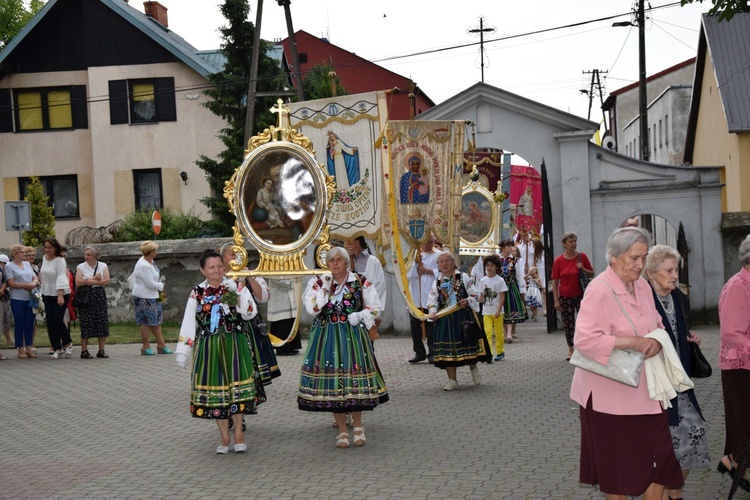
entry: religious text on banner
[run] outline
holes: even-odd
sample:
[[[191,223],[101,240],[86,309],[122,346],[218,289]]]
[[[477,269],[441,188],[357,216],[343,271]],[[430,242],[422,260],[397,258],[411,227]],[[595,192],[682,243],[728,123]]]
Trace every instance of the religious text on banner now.
[[[463,169],[464,122],[438,121],[390,121],[388,127],[389,143],[390,183],[392,199],[396,206],[394,223],[398,225],[399,232],[412,247],[426,240],[431,232],[451,249],[456,250],[460,231],[461,190]]]
[[[312,141],[316,159],[336,181],[336,189],[327,215],[331,234],[344,240],[361,235],[376,238],[380,235],[380,225],[383,200],[381,157],[374,144],[381,135],[379,103],[383,96],[373,92],[289,104],[291,126],[296,128]]]
[[[437,121],[390,121],[385,134],[380,143],[386,172],[386,196],[389,216],[383,219],[383,232],[391,241],[392,262],[394,267],[394,275],[411,314],[419,319],[425,315],[415,306],[410,293],[406,274],[419,255],[419,246],[433,234],[457,256],[460,241],[461,201],[465,122]]]

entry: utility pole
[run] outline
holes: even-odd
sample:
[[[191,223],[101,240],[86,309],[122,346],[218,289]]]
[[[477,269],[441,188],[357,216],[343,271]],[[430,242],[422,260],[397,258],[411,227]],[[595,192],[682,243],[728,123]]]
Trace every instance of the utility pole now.
[[[639,0],[636,15],[636,22],[626,21],[613,23],[612,26],[618,27],[625,26],[637,26],[639,30],[639,114],[640,136],[640,159],[644,161],[649,161],[650,154],[649,139],[649,130],[647,112],[646,71],[645,32],[645,11],[644,0]]]
[[[277,0],[279,5],[284,7],[290,47],[291,48],[294,68],[294,76],[296,84],[297,95],[300,102],[305,101],[305,97],[302,82],[299,64],[299,60],[292,22],[290,7],[291,0]]]
[[[254,110],[257,86],[257,80],[260,52],[260,37],[262,16],[263,0],[258,0],[256,16],[256,21],[255,28],[252,51],[247,100],[247,107],[243,148],[247,148],[249,139],[253,136],[254,120]]]
[[[600,78],[600,74],[607,74],[609,70],[603,70],[596,69],[589,71],[582,71],[582,74],[591,74],[590,90],[581,89],[580,92],[588,95],[589,99],[588,114],[587,119],[591,120],[591,111],[595,92],[594,87],[596,85],[598,94],[600,98],[600,103],[603,108],[603,90]]]
[[[480,49],[481,71],[481,81],[484,82],[484,33],[494,33],[497,29],[494,27],[484,27],[484,17],[480,16],[478,19],[479,23],[479,28],[472,28],[467,30],[467,33],[472,34],[479,34],[480,38]]]
[[[641,159],[648,162],[650,157],[649,136],[649,129],[647,113],[646,73],[645,33],[645,23],[644,0],[639,0],[638,5],[638,18],[637,22],[639,31],[639,98],[640,110],[639,115],[640,127]]]

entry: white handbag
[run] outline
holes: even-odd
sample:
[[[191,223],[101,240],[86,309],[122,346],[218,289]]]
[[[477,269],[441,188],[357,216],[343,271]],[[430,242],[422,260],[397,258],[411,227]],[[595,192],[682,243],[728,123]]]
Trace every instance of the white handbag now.
[[[570,359],[570,363],[575,366],[610,379],[636,388],[639,384],[642,367],[645,356],[644,353],[628,349],[614,349],[610,355],[607,364],[603,365],[583,355],[576,349]],[[614,292],[610,287],[617,303],[623,312],[633,328],[636,336],[640,336],[631,319]]]

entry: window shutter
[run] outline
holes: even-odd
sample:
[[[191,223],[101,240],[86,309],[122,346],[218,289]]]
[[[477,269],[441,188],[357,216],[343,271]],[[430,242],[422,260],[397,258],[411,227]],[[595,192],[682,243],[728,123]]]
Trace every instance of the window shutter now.
[[[176,110],[175,85],[173,76],[164,78],[154,78],[154,88],[157,120],[161,121],[176,121]]]
[[[111,124],[125,124],[129,123],[129,110],[127,84],[127,80],[116,80],[108,82],[109,86],[109,96],[110,116]]]
[[[86,85],[74,85],[71,89],[71,100],[72,122],[74,129],[88,129],[88,111],[86,89]]]
[[[11,89],[0,89],[0,133],[13,132],[13,115],[12,108]]]

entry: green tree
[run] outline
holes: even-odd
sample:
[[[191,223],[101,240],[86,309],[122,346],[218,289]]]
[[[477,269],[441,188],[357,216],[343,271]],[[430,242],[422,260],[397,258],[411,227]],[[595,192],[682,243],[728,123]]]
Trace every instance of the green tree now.
[[[31,177],[31,181],[28,185],[28,193],[25,200],[30,202],[31,221],[32,225],[31,230],[23,232],[22,240],[24,245],[37,247],[42,245],[45,239],[51,237],[55,236],[54,226],[55,220],[53,207],[48,205],[49,197],[44,194],[43,187],[38,177]]]
[[[746,12],[750,12],[750,2],[747,0],[711,0],[713,6],[707,13],[717,17],[719,21],[729,21],[736,14]],[[703,4],[704,0],[681,0],[681,5],[691,4],[697,1]]]
[[[212,99],[205,104],[207,108],[227,121],[227,127],[220,131],[219,137],[226,149],[219,154],[217,161],[202,154],[196,164],[204,171],[213,195],[200,201],[209,208],[210,213],[226,224],[226,235],[234,223],[234,217],[229,211],[228,203],[223,197],[224,184],[242,162],[245,148],[244,139],[250,64],[255,27],[248,19],[250,8],[247,0],[225,0],[220,10],[228,22],[219,30],[223,39],[221,49],[226,61],[223,71],[208,77],[214,87],[204,92]],[[278,63],[266,55],[266,42],[261,40],[257,92],[282,90],[284,80]],[[254,113],[254,134],[276,124],[276,117],[269,111],[274,103],[274,98],[265,97],[256,99]]]
[[[45,4],[44,0],[30,0],[27,8],[25,0],[0,0],[0,50],[1,52],[31,19]]]
[[[313,67],[307,76],[303,80],[303,88],[306,98],[310,100],[333,97],[332,88],[332,78],[335,78],[336,92],[337,96],[347,95],[345,88],[341,85],[340,80],[332,75],[333,69],[331,65],[318,65]]]

